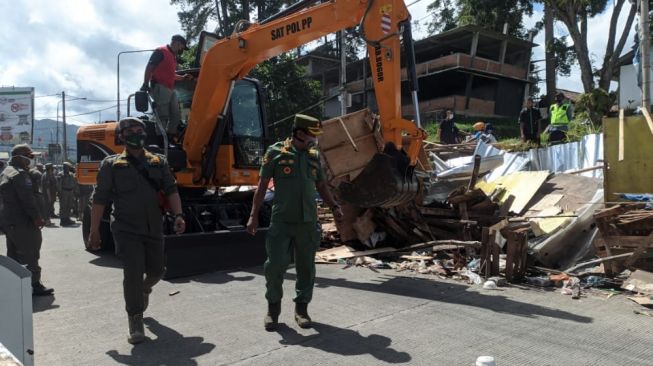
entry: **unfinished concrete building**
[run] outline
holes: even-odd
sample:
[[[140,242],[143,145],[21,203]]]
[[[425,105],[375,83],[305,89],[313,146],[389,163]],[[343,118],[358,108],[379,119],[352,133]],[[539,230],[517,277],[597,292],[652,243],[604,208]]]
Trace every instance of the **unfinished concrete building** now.
[[[474,117],[512,118],[518,116],[529,87],[529,67],[533,43],[504,34],[495,32],[470,24],[415,42],[415,48],[419,86],[420,112],[426,120],[435,120],[447,109],[452,109],[459,115]],[[338,59],[315,52],[302,57],[300,62],[307,67],[307,76],[322,82],[324,95],[334,96],[325,103],[324,118],[340,116],[340,102],[337,96],[340,83],[340,63]],[[374,93],[367,60],[363,59],[347,64],[347,81],[346,88],[350,96],[349,113],[368,106],[374,109],[375,105]],[[404,69],[402,75],[402,96],[404,117],[411,118],[414,114]]]

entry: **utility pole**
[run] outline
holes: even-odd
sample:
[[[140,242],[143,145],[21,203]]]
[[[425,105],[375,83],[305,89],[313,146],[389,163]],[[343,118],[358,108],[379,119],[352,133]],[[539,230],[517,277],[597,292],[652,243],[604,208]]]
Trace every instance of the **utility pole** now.
[[[340,81],[341,89],[340,97],[341,99],[341,116],[347,115],[347,92],[345,87],[346,85],[346,53],[345,46],[346,48],[345,35],[345,30],[339,31],[340,39],[340,47],[341,69]]]
[[[66,125],[66,118],[65,97],[65,92],[62,91],[62,109],[63,131],[63,161],[67,161],[67,144]]]
[[[642,70],[642,107],[648,110],[651,104],[650,87],[650,33],[649,10],[649,0],[642,0],[640,7],[641,10],[640,15],[640,28],[641,34],[640,41]]]

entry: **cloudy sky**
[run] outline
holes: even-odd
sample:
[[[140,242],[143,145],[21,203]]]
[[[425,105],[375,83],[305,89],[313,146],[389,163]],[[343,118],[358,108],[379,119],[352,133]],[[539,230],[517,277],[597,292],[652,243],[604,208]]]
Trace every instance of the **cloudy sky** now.
[[[177,10],[166,0],[8,0],[0,2],[0,10],[5,16],[0,26],[0,86],[34,86],[38,97],[35,102],[35,117],[56,119],[58,98],[47,96],[65,91],[70,98],[84,97],[88,100],[67,101],[67,114],[72,123],[89,123],[116,118],[116,60],[118,52],[131,50],[148,49],[167,43],[171,35],[181,31],[176,14]],[[129,54],[121,56],[120,69],[121,99],[140,87],[147,54]],[[611,10],[589,21],[589,34],[598,36],[589,38],[589,46],[593,57],[598,60],[602,57]],[[579,71],[576,66],[570,78],[559,78],[559,87],[578,91],[582,90]],[[427,20],[426,7],[431,0],[420,0],[409,8],[415,19],[421,19],[424,24]],[[525,21],[529,28],[542,18],[542,12],[540,8]],[[534,50],[533,59],[544,59],[543,46]],[[565,26],[558,24],[555,29],[558,34],[566,34]],[[543,44],[543,32],[535,38],[535,43]],[[416,34],[416,40],[425,37],[424,28]],[[124,99],[121,106],[123,116],[127,108]],[[626,51],[630,49],[633,37],[629,37]]]

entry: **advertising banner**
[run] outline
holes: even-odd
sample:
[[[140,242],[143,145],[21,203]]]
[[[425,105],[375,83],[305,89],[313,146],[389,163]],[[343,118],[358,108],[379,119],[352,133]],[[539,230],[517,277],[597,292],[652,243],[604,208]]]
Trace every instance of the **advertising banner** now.
[[[28,87],[0,87],[0,145],[13,145],[21,143],[32,143],[34,113],[34,88]]]

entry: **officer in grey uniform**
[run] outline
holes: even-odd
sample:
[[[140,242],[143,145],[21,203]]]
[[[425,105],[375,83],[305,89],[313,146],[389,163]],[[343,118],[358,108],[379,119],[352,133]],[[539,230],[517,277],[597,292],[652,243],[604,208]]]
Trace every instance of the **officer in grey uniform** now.
[[[41,282],[41,269],[39,265],[40,251],[42,241],[41,230],[45,223],[40,212],[35,193],[34,183],[29,173],[30,167],[34,165],[34,156],[36,155],[27,144],[20,144],[13,147],[11,154],[12,156],[9,164],[0,175],[0,190],[3,203],[0,213],[0,225],[6,234],[7,256],[24,265],[32,274],[31,282],[34,296],[42,296],[51,295],[55,290],[45,287]]]
[[[74,191],[77,185],[77,183],[73,174],[74,168],[72,164],[68,162],[64,162],[63,167],[63,172],[60,178],[60,226],[72,226],[76,223],[70,218],[74,205]]]
[[[53,164],[48,162],[45,166],[45,173],[43,177],[43,190],[46,203],[48,206],[47,214],[49,218],[57,218],[59,217],[55,214],[54,205],[57,195],[57,178],[55,173]]]
[[[177,234],[185,232],[185,222],[183,217],[181,203],[174,178],[164,156],[150,153],[143,148],[146,140],[145,126],[141,119],[131,117],[120,120],[118,127],[119,139],[126,145],[123,153],[105,158],[102,162],[97,177],[97,185],[92,196],[91,225],[88,241],[90,249],[95,250],[100,249],[100,226],[105,206],[112,201],[113,205],[111,229],[116,247],[116,252],[123,262],[124,282],[123,280],[124,295],[129,323],[129,333],[128,342],[132,344],[140,343],[144,340],[143,313],[146,309],[152,288],[162,277],[164,272],[163,217],[159,199],[161,194],[165,196],[175,217],[174,229]]]
[[[38,207],[40,215],[44,220],[46,226],[50,226],[51,224],[50,220],[47,214],[42,186],[43,174],[45,170],[43,164],[39,163],[35,167],[30,169],[29,173],[33,183],[33,189],[35,197]]]

